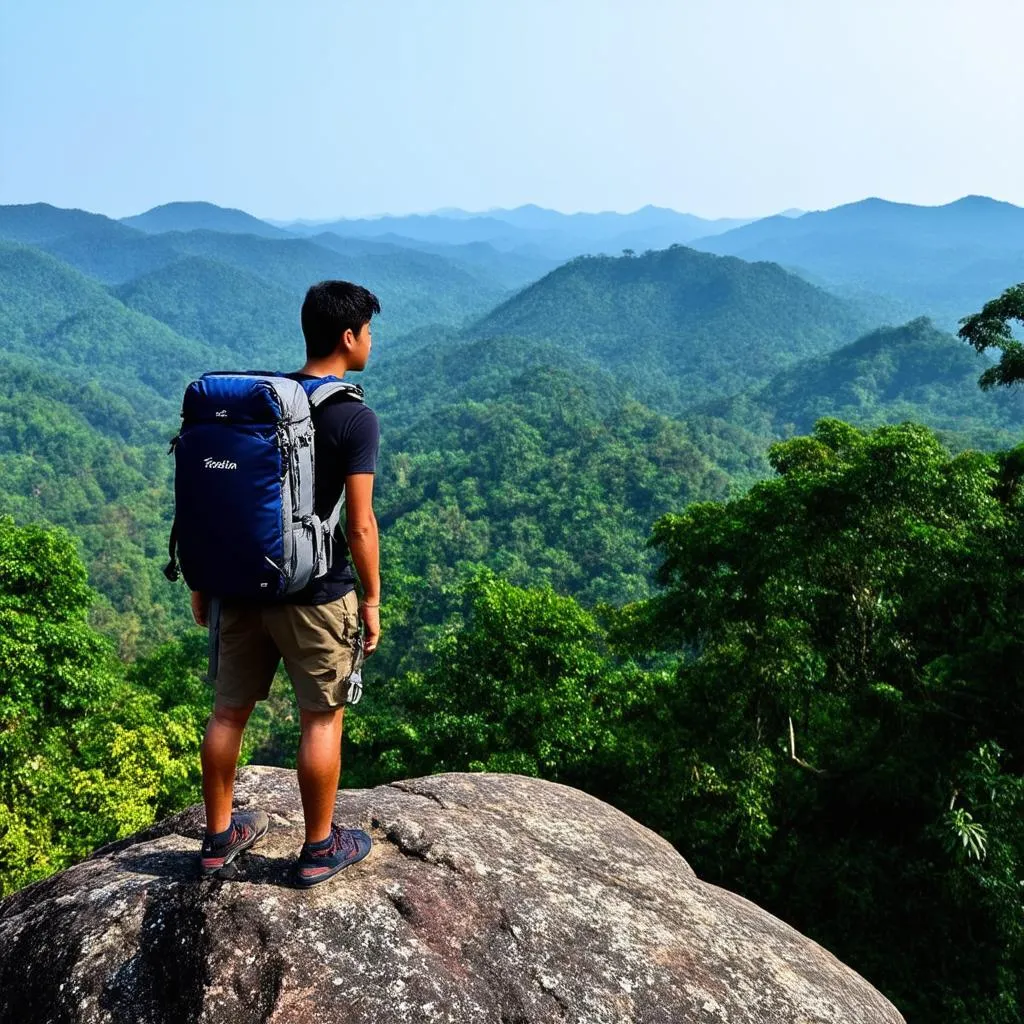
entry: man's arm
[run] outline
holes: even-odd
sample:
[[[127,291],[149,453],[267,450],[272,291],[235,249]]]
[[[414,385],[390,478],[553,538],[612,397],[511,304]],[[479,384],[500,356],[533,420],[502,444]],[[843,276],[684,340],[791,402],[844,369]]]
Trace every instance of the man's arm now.
[[[358,473],[347,476],[345,481],[346,535],[353,564],[362,586],[363,594],[360,611],[363,622],[364,636],[364,652],[368,657],[377,648],[380,634],[379,614],[380,592],[378,528],[372,505],[374,475],[370,473]]]

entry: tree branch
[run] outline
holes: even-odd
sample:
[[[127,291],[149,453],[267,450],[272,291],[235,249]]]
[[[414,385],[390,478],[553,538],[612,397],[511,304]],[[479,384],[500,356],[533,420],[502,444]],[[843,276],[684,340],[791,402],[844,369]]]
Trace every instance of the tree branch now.
[[[796,753],[795,736],[793,721],[790,715],[788,721],[789,727],[790,749],[791,759],[799,765],[819,775],[825,775],[824,771],[815,767],[798,757]]]

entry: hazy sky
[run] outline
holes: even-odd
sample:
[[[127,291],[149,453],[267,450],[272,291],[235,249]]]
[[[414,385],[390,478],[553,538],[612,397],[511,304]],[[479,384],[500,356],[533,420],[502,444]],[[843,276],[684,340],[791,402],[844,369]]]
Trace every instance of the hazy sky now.
[[[822,208],[872,195],[929,205],[980,192],[1024,205],[1024,69],[1018,45],[1024,34],[1024,4],[1018,0],[422,0],[149,0],[0,0],[0,204],[43,201],[121,216],[175,199],[204,199],[276,218],[413,212],[454,205],[473,210],[533,202],[563,210],[631,210],[650,202],[708,216],[768,214],[787,207]]]

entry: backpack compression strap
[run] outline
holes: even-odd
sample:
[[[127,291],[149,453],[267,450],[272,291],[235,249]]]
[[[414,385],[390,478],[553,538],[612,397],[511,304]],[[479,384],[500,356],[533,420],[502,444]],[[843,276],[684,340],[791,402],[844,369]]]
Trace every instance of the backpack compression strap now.
[[[176,517],[172,522],[169,538],[168,546],[169,560],[163,571],[166,578],[171,582],[176,582],[180,575],[180,571],[178,567],[176,554],[177,538],[177,534]]]

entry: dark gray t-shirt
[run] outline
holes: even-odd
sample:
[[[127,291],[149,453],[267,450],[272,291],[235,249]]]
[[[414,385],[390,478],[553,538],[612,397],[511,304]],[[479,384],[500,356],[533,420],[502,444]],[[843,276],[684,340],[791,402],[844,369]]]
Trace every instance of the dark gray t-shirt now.
[[[346,477],[353,474],[375,473],[379,446],[379,424],[375,414],[365,403],[335,396],[313,412],[315,476],[314,511],[320,518],[327,519],[342,494]],[[344,533],[344,513],[335,534],[333,563],[327,574],[287,599],[289,603],[320,605],[336,600],[354,589],[355,578]],[[308,374],[294,373],[286,375],[297,380],[316,379]]]

